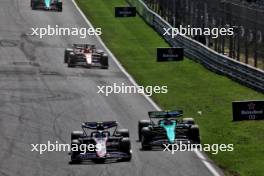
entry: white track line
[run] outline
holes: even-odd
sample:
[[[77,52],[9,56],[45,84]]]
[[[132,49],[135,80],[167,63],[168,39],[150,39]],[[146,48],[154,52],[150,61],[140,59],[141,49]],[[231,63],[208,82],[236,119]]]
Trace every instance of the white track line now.
[[[127,77],[133,85],[138,86],[138,85],[131,75],[127,72],[121,64],[113,54],[104,43],[100,37],[101,36],[96,35],[96,37],[100,43],[102,45],[112,58],[119,68]],[[206,157],[204,157],[202,153],[199,151],[195,151],[195,153],[197,156],[203,163],[213,175],[214,176],[221,176],[218,172],[212,165],[211,163],[207,161]],[[80,13],[81,15],[84,19],[88,25],[89,26],[93,28],[93,26],[91,23],[84,14],[78,6],[75,1],[76,0],[72,0],[72,1],[76,8]],[[161,109],[148,95],[147,97],[145,93],[141,94],[146,98],[151,105],[157,110],[161,110]]]

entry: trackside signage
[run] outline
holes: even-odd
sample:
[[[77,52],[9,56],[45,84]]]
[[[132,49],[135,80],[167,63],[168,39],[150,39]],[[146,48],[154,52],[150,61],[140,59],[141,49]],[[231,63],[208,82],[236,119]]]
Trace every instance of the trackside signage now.
[[[233,121],[248,120],[259,120],[263,119],[264,121],[264,100],[260,100],[262,101],[238,101],[232,102],[233,114]]]
[[[183,48],[178,47],[174,47],[172,48],[157,48],[157,60],[158,62],[167,61],[182,61],[183,59],[184,54],[183,49]]]
[[[136,17],[136,7],[115,7],[115,17]]]

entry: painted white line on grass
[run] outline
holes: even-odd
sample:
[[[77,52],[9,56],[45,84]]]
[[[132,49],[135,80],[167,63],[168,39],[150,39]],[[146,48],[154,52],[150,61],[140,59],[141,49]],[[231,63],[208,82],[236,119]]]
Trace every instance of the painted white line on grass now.
[[[121,64],[113,54],[104,43],[101,38],[100,36],[96,36],[96,37],[100,43],[109,54],[112,58],[121,71],[124,73],[133,85],[138,86],[138,85],[131,75],[127,72]],[[217,171],[212,165],[211,163],[207,161],[206,157],[204,157],[202,153],[199,151],[195,151],[195,153],[197,156],[203,163],[213,175],[214,176],[221,176]],[[84,14],[78,6],[75,1],[76,0],[72,0],[72,1],[76,8],[79,12],[88,25],[88,26],[93,28],[93,26],[91,23]],[[144,93],[141,94],[148,100],[148,102],[157,110],[161,110],[161,108],[148,96]]]

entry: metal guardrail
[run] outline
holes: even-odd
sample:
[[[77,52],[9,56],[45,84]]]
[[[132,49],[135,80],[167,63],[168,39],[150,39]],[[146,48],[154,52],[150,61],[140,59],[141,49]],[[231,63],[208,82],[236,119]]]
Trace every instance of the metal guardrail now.
[[[219,74],[225,75],[229,77],[234,80],[263,93],[264,93],[264,71],[246,64],[239,62],[217,52],[186,36],[177,35],[175,38],[170,38],[172,37],[167,35],[163,36],[164,28],[172,28],[172,26],[166,21],[156,13],[149,8],[142,0],[126,0],[131,6],[135,6],[139,15],[151,26],[161,35],[162,35],[169,44],[173,46],[179,46],[184,48],[184,54],[188,57],[200,63],[210,70],[215,72]]]

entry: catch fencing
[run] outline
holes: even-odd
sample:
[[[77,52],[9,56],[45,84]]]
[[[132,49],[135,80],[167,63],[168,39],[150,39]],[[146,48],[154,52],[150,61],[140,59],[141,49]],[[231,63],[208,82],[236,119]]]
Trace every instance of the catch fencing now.
[[[245,85],[263,93],[264,93],[264,71],[249,65],[245,64],[221,54],[208,47],[189,37],[181,35],[178,35],[174,38],[168,35],[164,35],[164,28],[168,29],[173,27],[169,23],[156,13],[152,10],[141,0],[126,0],[130,5],[136,7],[139,15],[151,26],[161,35],[162,35],[167,42],[172,46],[179,47],[184,47],[184,54],[188,57],[200,63],[210,70],[215,72],[219,74],[225,75]]]

